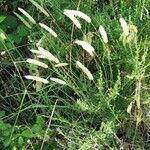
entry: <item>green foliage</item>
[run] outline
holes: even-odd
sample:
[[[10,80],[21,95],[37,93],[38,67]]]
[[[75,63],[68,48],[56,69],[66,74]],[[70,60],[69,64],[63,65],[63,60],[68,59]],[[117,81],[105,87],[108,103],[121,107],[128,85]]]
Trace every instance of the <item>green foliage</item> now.
[[[21,24],[19,25],[16,17],[11,15],[7,15],[9,16],[1,16],[2,18],[0,22],[0,30],[1,36],[0,45],[0,49],[6,50],[13,49],[15,44],[21,44],[21,43],[25,37],[29,34],[29,32],[28,28]],[[3,37],[2,35],[3,33]]]
[[[32,143],[33,145],[35,144],[30,142],[32,141],[36,141],[42,139],[44,136],[45,131],[43,127],[44,127],[45,123],[44,119],[40,116],[37,116],[37,118],[36,123],[31,126],[32,127],[22,126],[13,126],[9,124],[4,122],[2,118],[5,115],[4,112],[0,112],[1,117],[0,120],[0,135],[1,133],[0,142],[1,146],[0,147],[1,149],[5,148],[9,149],[18,148],[25,149],[31,147]],[[36,146],[37,142],[35,145]]]
[[[0,15],[0,86],[0,100],[1,104],[0,119],[0,149],[65,149],[74,150],[79,149],[84,150],[97,149],[131,149],[149,149],[148,140],[149,120],[149,73],[150,69],[149,54],[149,13],[147,12],[150,5],[149,1],[130,1],[116,1],[112,0],[106,2],[99,0],[64,1],[60,0],[31,0],[27,2],[21,0],[6,4],[4,1],[0,6],[7,5],[10,13]],[[92,18],[92,23],[87,23],[79,18],[82,28],[78,29],[73,24],[71,20],[63,14],[64,9],[77,9],[77,8]],[[56,67],[54,63],[48,60],[38,58],[38,55],[31,53],[29,49],[37,49],[38,46],[45,48],[55,56],[62,62],[68,63],[68,66],[60,67]],[[75,44],[76,39],[81,40],[85,40],[91,44],[95,50],[93,58],[86,53],[81,47]],[[75,63],[77,60],[83,63],[91,73],[95,80],[88,80],[86,75]],[[24,76],[29,74],[42,77],[50,81],[46,85],[37,81],[26,80]],[[41,61],[50,67],[46,69],[32,64],[27,64],[26,59],[28,57]],[[20,6],[32,16],[38,24],[29,23],[28,18],[19,12],[16,8]],[[56,39],[44,29],[41,29],[38,23],[43,23],[54,30],[59,35]],[[129,29],[129,34],[125,36],[119,21],[119,17],[123,17],[127,22]],[[108,38],[108,43],[104,42],[98,30],[100,24],[105,28]],[[56,82],[50,80],[51,77],[56,77],[66,82],[66,85],[60,85]],[[1,54],[5,50],[6,54]]]

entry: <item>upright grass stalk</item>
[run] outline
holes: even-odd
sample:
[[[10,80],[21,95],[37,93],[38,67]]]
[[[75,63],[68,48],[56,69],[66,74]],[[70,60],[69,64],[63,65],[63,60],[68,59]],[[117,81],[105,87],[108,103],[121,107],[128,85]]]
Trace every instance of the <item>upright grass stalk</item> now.
[[[56,100],[53,108],[52,111],[51,116],[50,114],[48,125],[44,135],[43,141],[41,146],[40,150],[42,150],[45,142],[46,140],[47,134],[48,136],[48,131],[50,127],[53,115],[54,115],[55,110],[58,100]]]

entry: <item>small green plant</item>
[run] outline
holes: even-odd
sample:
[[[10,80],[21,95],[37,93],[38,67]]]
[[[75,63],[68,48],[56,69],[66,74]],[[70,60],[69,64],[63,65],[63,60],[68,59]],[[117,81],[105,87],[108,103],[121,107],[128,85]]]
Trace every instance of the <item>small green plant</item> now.
[[[1,149],[5,148],[14,149],[23,149],[32,148],[34,146],[38,146],[38,140],[42,140],[44,137],[45,131],[44,127],[45,123],[45,121],[42,116],[37,116],[36,121],[36,123],[29,127],[30,126],[21,126],[23,125],[17,126],[13,126],[10,124],[4,122],[2,118],[5,114],[1,110],[0,115],[0,128],[1,138],[0,136]],[[50,129],[49,129],[47,134],[46,139],[48,142],[50,140],[50,136],[52,133]],[[12,132],[13,130],[13,134]]]

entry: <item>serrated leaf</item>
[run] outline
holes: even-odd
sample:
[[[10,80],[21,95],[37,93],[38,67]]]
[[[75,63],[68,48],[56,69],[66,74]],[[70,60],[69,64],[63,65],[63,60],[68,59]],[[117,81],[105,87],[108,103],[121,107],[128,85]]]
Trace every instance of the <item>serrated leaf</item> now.
[[[5,111],[0,111],[0,118],[4,116],[5,116]]]
[[[24,141],[23,137],[20,136],[18,139],[18,143],[19,145],[23,145]]]
[[[5,148],[9,146],[11,142],[9,137],[7,140],[6,138],[3,144]]]
[[[32,130],[33,132],[37,134],[37,133],[40,134],[42,130],[42,127],[36,124],[34,126],[33,124]]]
[[[5,130],[4,132],[3,130],[3,135],[7,137],[11,134],[10,133],[9,130]]]
[[[24,137],[29,138],[35,137],[34,136],[34,135],[29,129],[27,129],[25,130],[20,134]]]
[[[37,124],[43,126],[45,122],[45,121],[41,116],[37,116],[36,123]]]
[[[6,124],[2,121],[0,121],[0,130],[3,131],[7,130],[8,128]]]

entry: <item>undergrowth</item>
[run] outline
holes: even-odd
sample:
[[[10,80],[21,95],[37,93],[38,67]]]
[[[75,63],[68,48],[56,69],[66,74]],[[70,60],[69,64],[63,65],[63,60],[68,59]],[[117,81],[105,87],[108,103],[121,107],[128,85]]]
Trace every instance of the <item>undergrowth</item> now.
[[[149,149],[150,124],[149,117],[150,113],[149,108],[150,97],[149,92],[149,56],[150,52],[149,49],[150,45],[149,38],[149,13],[150,3],[144,0],[132,1],[106,1],[92,0],[67,1],[55,0],[51,1],[45,0],[37,0],[36,2],[41,6],[42,10],[35,6],[34,1],[30,0],[28,4],[30,6],[25,9],[36,21],[35,25],[18,10],[15,10],[14,15],[18,17],[22,23],[20,28],[10,38],[8,30],[4,29],[5,23],[5,17],[0,17],[0,53],[0,101],[1,105],[0,118],[0,149],[68,149],[72,150],[77,149],[83,150],[128,149]],[[78,29],[64,13],[64,9],[79,10],[90,16],[92,22],[90,23],[78,18],[81,24],[82,28]],[[31,52],[30,50],[38,50],[40,46],[52,53],[59,61],[68,65],[61,67],[56,67],[56,63],[45,59],[38,58],[38,55]],[[94,50],[93,57],[86,52],[81,46],[76,44],[76,40],[86,41],[93,46]],[[43,68],[26,62],[28,58],[39,60],[48,65],[48,68]],[[26,75],[42,77],[48,81],[48,85],[40,82],[26,79]],[[125,36],[120,23],[120,18],[124,18],[128,24],[129,30],[129,34]],[[38,23],[43,23],[54,30],[58,35],[55,37],[42,28]],[[87,75],[77,63],[77,61],[81,62],[88,70],[94,79],[89,79]],[[99,31],[99,26],[104,27],[108,37],[108,43],[104,40]],[[25,44],[15,42],[14,38],[19,31],[21,40],[27,35]],[[62,80],[64,84],[60,84],[52,80],[52,77]]]

